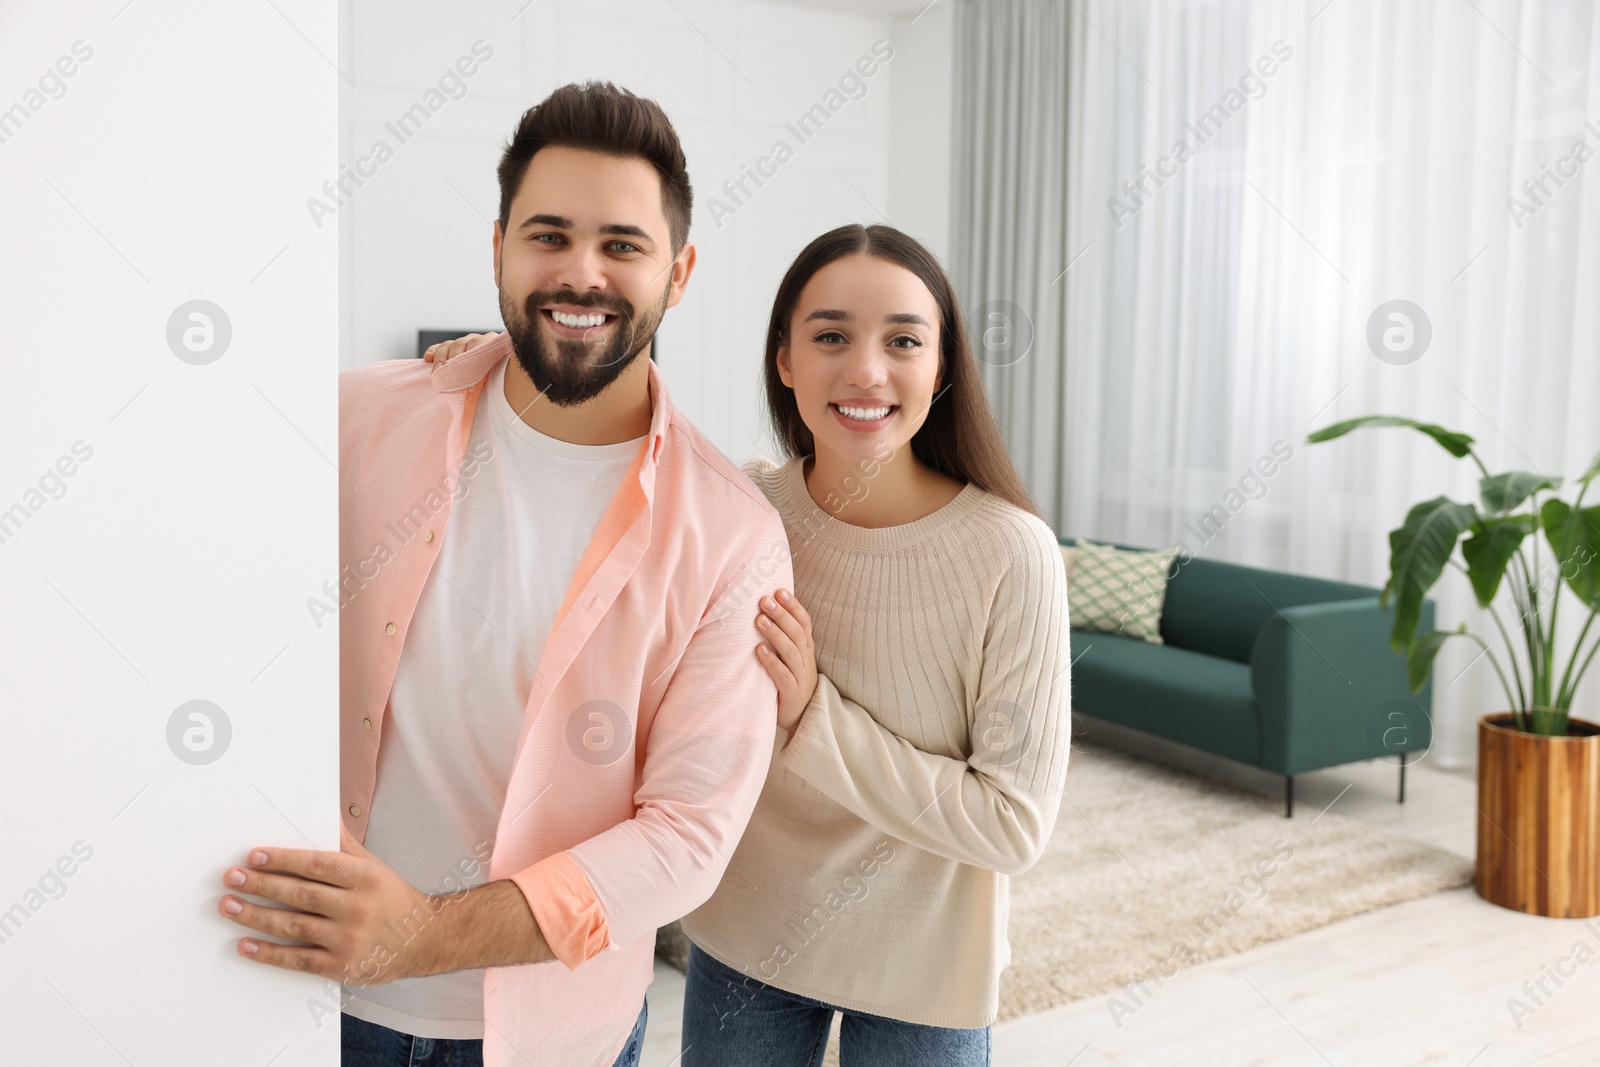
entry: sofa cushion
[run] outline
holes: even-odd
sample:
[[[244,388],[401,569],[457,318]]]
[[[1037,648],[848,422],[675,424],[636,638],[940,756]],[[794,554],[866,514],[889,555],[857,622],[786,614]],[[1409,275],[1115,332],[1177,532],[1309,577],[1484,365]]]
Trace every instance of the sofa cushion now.
[[[1068,577],[1070,624],[1076,629],[1125,635],[1155,644],[1162,644],[1161,619],[1168,577],[1176,549],[1152,552],[1128,551],[1080,539]]]
[[[1073,710],[1154,734],[1239,761],[1257,765],[1260,757],[1261,734],[1249,666],[1229,660],[1114,634],[1075,630],[1071,632]]]
[[[1378,590],[1364,586],[1197,557],[1179,558],[1168,586],[1162,621],[1162,634],[1168,644],[1248,665],[1253,644],[1263,625],[1285,608],[1303,604],[1373,598]]]

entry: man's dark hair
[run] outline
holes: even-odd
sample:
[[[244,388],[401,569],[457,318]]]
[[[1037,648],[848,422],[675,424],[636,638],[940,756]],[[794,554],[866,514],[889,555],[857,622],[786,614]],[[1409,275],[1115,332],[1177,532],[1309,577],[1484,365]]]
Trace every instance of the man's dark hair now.
[[[687,240],[692,207],[692,193],[684,153],[671,122],[656,101],[640,97],[607,81],[564,85],[524,113],[499,162],[500,209],[499,218],[503,232],[509,228],[509,209],[531,159],[543,147],[562,146],[620,157],[639,157],[652,165],[660,176],[664,214],[669,225],[672,252],[675,256]]]

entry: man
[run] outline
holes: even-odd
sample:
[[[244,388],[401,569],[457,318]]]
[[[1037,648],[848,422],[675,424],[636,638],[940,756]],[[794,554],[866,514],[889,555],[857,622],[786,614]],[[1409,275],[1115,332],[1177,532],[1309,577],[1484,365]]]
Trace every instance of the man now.
[[[777,693],[754,654],[755,634],[732,621],[753,619],[761,592],[793,584],[782,523],[758,491],[672,407],[647,350],[665,310],[679,302],[696,261],[688,232],[692,196],[680,143],[660,107],[609,84],[566,85],[525,114],[499,165],[501,203],[492,243],[505,335],[443,365],[393,360],[341,374],[341,853],[262,848],[224,876],[229,888],[299,908],[299,913],[225,896],[222,912],[247,927],[306,946],[244,938],[244,956],[345,983],[345,1064],[597,1065],[637,1063],[656,928],[690,911],[713,893],[761,790],[773,746]]]

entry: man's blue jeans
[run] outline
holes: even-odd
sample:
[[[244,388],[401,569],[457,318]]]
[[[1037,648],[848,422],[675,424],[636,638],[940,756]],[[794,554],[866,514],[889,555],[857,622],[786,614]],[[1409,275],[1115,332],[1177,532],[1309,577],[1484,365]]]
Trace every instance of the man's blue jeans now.
[[[682,1067],[813,1067],[821,1065],[835,1010],[842,1011],[841,1038],[841,1067],[986,1067],[991,1061],[991,1028],[960,1029],[915,1024],[845,1009],[769,986],[722,964],[691,943],[686,985],[682,1040]]]
[[[341,1013],[342,1067],[483,1067],[482,1039],[433,1039],[413,1036]],[[635,1026],[613,1067],[638,1067],[646,1025],[648,1002],[642,1007]]]

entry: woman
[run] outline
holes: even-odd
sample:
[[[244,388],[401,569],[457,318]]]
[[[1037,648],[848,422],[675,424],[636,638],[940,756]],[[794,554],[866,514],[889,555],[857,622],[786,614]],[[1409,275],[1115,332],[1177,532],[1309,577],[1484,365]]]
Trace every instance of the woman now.
[[[1065,573],[1054,535],[1037,514],[1007,455],[987,402],[951,284],[931,252],[892,227],[850,225],[820,236],[801,253],[780,284],[766,336],[765,368],[768,409],[788,462],[752,461],[743,468],[783,517],[790,537],[796,589],[763,598],[755,651],[779,689],[779,736],[764,791],[715,895],[681,923],[691,942],[683,1025],[683,1067],[813,1067],[820,1063],[835,1011],[842,1012],[841,1055],[843,1065],[987,1065],[1000,974],[1009,959],[1006,926],[1009,876],[1032,866],[1048,842],[1061,799],[1070,743],[1070,672]]]

